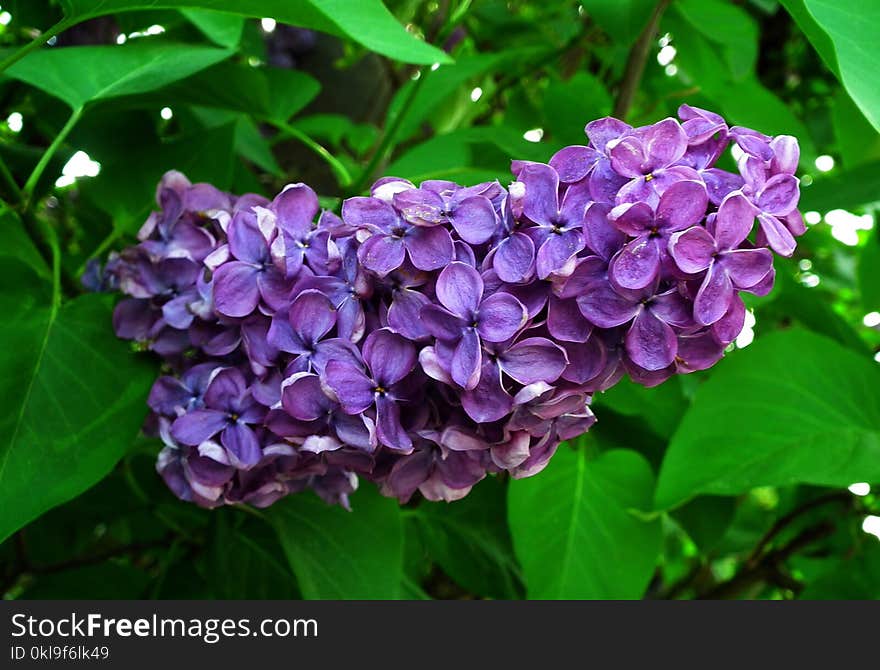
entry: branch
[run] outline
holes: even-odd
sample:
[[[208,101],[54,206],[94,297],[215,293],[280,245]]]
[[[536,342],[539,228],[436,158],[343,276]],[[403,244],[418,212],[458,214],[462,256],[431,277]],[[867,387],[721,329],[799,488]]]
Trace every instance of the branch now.
[[[733,599],[753,587],[762,583],[771,583],[796,591],[801,588],[801,584],[792,579],[783,569],[783,562],[802,549],[832,534],[836,528],[831,521],[823,521],[817,525],[807,528],[780,549],[769,552],[756,564],[748,565],[738,572],[733,578],[698,596],[698,599]]]
[[[745,565],[753,565],[759,562],[760,557],[771,541],[796,520],[808,512],[824,505],[836,502],[844,504],[851,502],[852,498],[847,492],[834,492],[813,499],[779,518],[759,541],[747,559]]]
[[[650,50],[651,45],[658,28],[661,16],[672,0],[659,0],[653,11],[648,23],[631,48],[627,61],[624,75],[619,88],[613,114],[621,120],[625,120],[633,99],[641,81]]]

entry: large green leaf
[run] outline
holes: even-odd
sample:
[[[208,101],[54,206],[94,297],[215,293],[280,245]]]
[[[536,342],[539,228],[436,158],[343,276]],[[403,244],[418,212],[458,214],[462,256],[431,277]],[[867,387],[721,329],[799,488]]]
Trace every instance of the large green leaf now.
[[[66,16],[77,22],[91,18],[126,11],[146,9],[172,9],[189,8],[215,10],[256,18],[271,17],[281,22],[349,38],[376,52],[404,62],[423,64],[450,62],[449,56],[442,51],[420,40],[402,27],[380,0],[107,0],[61,0]]]
[[[351,497],[352,511],[327,504],[311,493],[298,494],[276,503],[269,512],[303,596],[310,599],[393,599],[399,597],[403,573],[403,535],[400,511],[396,501],[382,497],[372,485],[366,484]]]
[[[858,265],[858,283],[862,302],[865,312],[880,311],[880,275],[878,271],[880,267],[880,233],[876,229],[869,238],[859,254]]]
[[[462,587],[477,595],[495,598],[517,598],[519,591],[519,569],[515,562],[510,535],[507,525],[506,500],[506,489],[496,478],[489,478],[477,485],[467,497],[453,504],[422,504],[415,510],[414,515],[431,558]]]
[[[0,427],[0,541],[47,510],[78,495],[106,475],[130,446],[146,410],[145,400],[154,372],[146,358],[133,355],[127,344],[115,338],[110,325],[111,303],[108,296],[85,295],[55,309],[41,290],[20,288],[27,271],[12,263],[0,281],[0,307],[5,314],[0,331],[0,397],[4,398]]]
[[[642,418],[653,432],[660,437],[668,439],[675,430],[687,404],[677,379],[673,379],[655,388],[647,388],[624,378],[610,389],[594,396],[594,404],[599,407],[605,406],[623,415]]]
[[[43,279],[49,279],[51,275],[49,268],[31,239],[28,235],[18,215],[12,209],[4,208],[0,214],[0,228],[3,232],[4,242],[0,249],[0,256],[7,258],[17,259],[31,268]]]
[[[278,68],[257,68],[229,62],[224,62],[209,68],[181,82],[176,83],[156,93],[155,97],[167,100],[246,113],[280,123],[284,122],[307,105],[320,92],[320,84],[307,74],[294,70]]]
[[[800,208],[803,212],[811,210],[826,212],[837,208],[850,209],[880,201],[880,160],[874,160],[854,168],[816,179],[810,186],[802,188]]]
[[[214,531],[208,564],[209,580],[214,588],[215,597],[223,599],[290,599],[298,596],[294,579],[275,534],[269,525],[250,516],[230,514],[228,510],[218,510],[214,515]]]
[[[512,482],[509,488],[509,517],[514,546],[522,567],[529,597],[543,599],[629,599],[642,597],[652,575],[660,549],[661,535],[659,520],[644,521],[632,512],[650,507],[654,481],[650,466],[638,453],[628,450],[606,451],[594,460],[588,460],[585,453],[563,446],[542,473],[532,478]]]
[[[212,41],[219,46],[230,48],[236,48],[241,40],[245,20],[240,16],[216,11],[192,9],[184,9],[180,12]]]
[[[185,136],[166,143],[138,142],[103,161],[101,174],[94,178],[83,180],[80,185],[81,192],[114,219],[114,228],[126,232],[135,232],[154,205],[156,183],[167,170],[176,169],[184,173],[193,181],[207,181],[222,189],[227,189],[232,178],[233,150],[237,132],[236,124],[231,123]]]
[[[613,3],[606,0],[584,0],[580,4],[589,16],[617,41],[626,44],[633,43],[646,24],[657,0],[617,0]]]
[[[758,52],[758,31],[756,23],[746,11],[725,0],[680,0],[675,5],[677,10],[695,30],[699,31],[709,40],[719,45],[732,76],[736,79],[741,79],[753,72]],[[719,26],[724,26],[723,30],[719,30]]]
[[[880,369],[866,356],[861,356],[826,338],[804,330],[794,329],[761,337],[745,351],[739,352],[725,360],[707,383],[701,387],[672,440],[661,469],[655,502],[658,508],[670,508],[701,493],[735,495],[759,486],[804,483],[844,487],[856,481],[880,481]]]
[[[830,40],[838,67],[839,77],[852,98],[876,129],[880,130],[880,89],[877,85],[877,63],[880,58],[880,47],[877,42],[877,36],[880,32],[880,4],[872,0],[803,0],[807,10]],[[816,31],[805,31],[818,50],[827,49],[827,42],[823,39],[816,40]],[[830,56],[824,56],[827,62],[832,62]]]
[[[8,69],[6,74],[36,87],[64,101],[74,109],[82,109],[87,103],[98,100],[147,92],[184,78],[229,57],[232,52],[224,49],[189,45],[155,44],[144,42],[125,45],[70,47],[62,49],[42,49],[31,53]]]

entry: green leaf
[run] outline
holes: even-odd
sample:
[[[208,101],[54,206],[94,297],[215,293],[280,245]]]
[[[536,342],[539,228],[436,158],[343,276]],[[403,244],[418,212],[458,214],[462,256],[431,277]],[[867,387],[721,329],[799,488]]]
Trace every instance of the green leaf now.
[[[28,600],[86,599],[123,600],[142,598],[151,580],[147,572],[126,564],[107,561],[97,565],[88,565],[54,573],[38,576],[33,584],[24,591],[22,597]]]
[[[646,24],[656,4],[656,0],[617,0],[613,3],[606,0],[583,0],[580,4],[585,9],[587,14],[618,42],[627,45],[633,43]]]
[[[550,133],[555,143],[561,145],[568,143],[575,144],[584,144],[586,140],[584,130],[585,120],[608,116],[613,108],[611,96],[599,80],[587,72],[579,72],[566,81],[552,81],[545,92],[543,104],[544,128]]]
[[[693,500],[674,511],[673,515],[675,519],[687,533],[693,542],[704,552],[708,552],[716,546],[732,523],[736,512],[736,500],[730,497],[708,496],[702,496]]]
[[[808,288],[796,282],[789,272],[778,272],[774,289],[775,299],[763,304],[758,307],[759,324],[766,318],[771,318],[778,324],[799,324],[812,331],[830,338],[860,354],[867,355],[870,351],[867,345],[850,323],[836,312],[832,306],[833,300],[832,295],[825,299],[817,297],[817,292],[823,289]]]
[[[701,387],[672,440],[662,466],[657,487],[656,506],[661,509],[672,507],[701,493],[735,495],[760,486],[778,486],[800,483],[845,487],[853,482],[880,480],[880,368],[866,356],[860,356],[829,339],[803,330],[793,329],[760,337],[747,349],[727,358]]]
[[[166,100],[245,113],[276,122],[283,123],[313,100],[320,90],[320,84],[307,74],[294,70],[278,68],[257,68],[229,62],[224,62],[204,70],[184,81],[174,84],[155,94]]]
[[[512,51],[490,54],[472,54],[459,57],[454,64],[444,65],[433,71],[425,72],[420,76],[429,78],[410,100],[411,89],[419,83],[411,81],[401,87],[389,105],[388,118],[392,119],[403,111],[405,115],[398,130],[398,140],[406,139],[418,131],[420,125],[436,113],[444,101],[467,82],[513,58]]]
[[[222,189],[227,188],[231,180],[234,155],[233,148],[236,135],[236,124],[230,123],[163,143],[138,143],[103,160],[101,174],[94,178],[82,181],[79,191],[114,218],[114,227],[120,231],[135,232],[151,208],[155,206],[155,187],[166,170],[178,169],[194,181],[207,181]]]
[[[724,0],[680,0],[675,5],[676,9],[694,29],[719,46],[733,78],[741,79],[753,72],[758,52],[758,29],[756,23],[748,13],[739,7]]]
[[[107,295],[83,295],[56,310],[39,291],[20,288],[20,270],[17,278],[2,277],[0,307],[5,315],[0,333],[0,393],[5,400],[0,427],[0,541],[47,510],[78,495],[106,475],[131,445],[146,411],[145,399],[155,372],[145,357],[133,355],[127,344],[115,338],[111,325],[111,303]]]
[[[659,520],[645,521],[632,513],[632,509],[646,509],[650,506],[654,480],[650,466],[638,453],[628,450],[612,450],[603,453],[594,460],[587,460],[586,454],[563,446],[542,473],[532,478],[511,482],[509,489],[509,517],[514,546],[522,567],[529,597],[540,599],[629,599],[642,597],[653,573],[660,549],[661,533]]]
[[[214,586],[215,597],[222,599],[290,599],[298,597],[295,582],[277,538],[268,524],[249,516],[236,519],[226,510],[216,510],[215,515],[215,527],[208,566],[210,583]]]
[[[880,275],[877,270],[880,266],[880,233],[876,228],[860,252],[858,259],[858,266],[857,270],[858,284],[861,295],[861,301],[865,312],[880,311]]]
[[[0,256],[10,259],[17,259],[32,269],[43,279],[51,279],[51,272],[45,261],[24,228],[19,216],[12,209],[5,209],[0,216],[0,229],[3,233],[4,242],[0,249]]]
[[[860,552],[849,552],[849,555],[832,557],[823,559],[819,574],[809,582],[804,591],[798,596],[802,600],[875,600],[880,598],[880,545],[872,538],[867,538]]]
[[[351,498],[352,511],[327,504],[312,493],[304,493],[291,496],[273,505],[268,513],[277,530],[280,540],[304,597],[310,599],[394,599],[399,597],[403,573],[403,535],[400,511],[396,501],[382,497],[372,485],[364,485]]]
[[[865,117],[845,91],[841,88],[832,99],[832,121],[838,148],[842,161],[843,167],[848,169],[868,162],[880,160],[880,134]]]
[[[81,109],[88,103],[97,100],[148,92],[189,76],[230,56],[232,52],[228,50],[190,45],[155,44],[145,43],[127,45],[70,47],[62,49],[43,49],[34,51],[7,69],[6,74],[38,88],[64,101],[74,109]]]
[[[449,576],[470,593],[485,597],[505,599],[517,598],[521,588],[519,584],[519,569],[515,562],[510,535],[507,525],[506,489],[496,478],[486,478],[466,498],[453,504],[422,504],[415,510],[414,517],[419,526],[430,556]]]
[[[802,187],[799,208],[803,211],[827,212],[835,208],[850,209],[880,201],[880,160],[875,160],[846,171],[838,172],[832,176],[817,178],[810,186]]]
[[[280,22],[350,38],[370,50],[407,63],[425,64],[451,62],[449,56],[439,49],[422,41],[404,29],[380,0],[301,0],[294,2],[287,0],[103,0],[97,3],[93,0],[61,0],[66,16],[78,22],[91,18],[126,11],[149,9],[169,9],[192,8],[222,11],[254,18],[271,17]]]
[[[605,406],[623,415],[642,418],[656,435],[665,438],[670,438],[676,428],[687,405],[679,383],[674,379],[654,388],[647,388],[631,381],[627,378],[623,378],[610,389],[594,396],[594,404],[600,407]]]
[[[877,36],[880,32],[880,4],[869,0],[850,0],[844,3],[837,0],[802,0],[806,9],[830,41],[833,48],[834,59],[828,54],[822,54],[827,64],[836,61],[838,67],[834,69],[853,100],[876,129],[880,131],[880,89],[877,85],[876,63],[880,57],[880,48],[877,43]],[[820,53],[828,50],[828,41],[818,36],[818,31],[801,26]],[[793,14],[797,21],[799,15]]]
[[[219,46],[233,49],[239,45],[244,27],[244,21],[243,17],[216,11],[192,9],[182,9],[181,14],[197,27],[202,33]]]

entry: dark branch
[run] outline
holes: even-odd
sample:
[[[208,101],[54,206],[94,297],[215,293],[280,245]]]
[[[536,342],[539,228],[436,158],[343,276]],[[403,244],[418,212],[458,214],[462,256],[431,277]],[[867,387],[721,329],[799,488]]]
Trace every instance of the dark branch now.
[[[614,115],[620,119],[625,120],[641,80],[645,68],[652,43],[657,32],[662,14],[670,3],[670,0],[660,0],[655,7],[649,21],[630,50],[623,78],[620,85],[614,107]]]

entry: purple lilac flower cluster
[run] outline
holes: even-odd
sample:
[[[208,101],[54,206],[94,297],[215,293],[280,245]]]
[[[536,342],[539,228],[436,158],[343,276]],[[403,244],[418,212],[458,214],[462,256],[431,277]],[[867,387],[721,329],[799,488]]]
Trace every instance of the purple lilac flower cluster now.
[[[256,195],[233,196],[170,171],[158,186],[159,206],[139,232],[140,243],[109,260],[106,276],[125,295],[113,315],[117,334],[161,355],[169,372],[157,380],[149,396],[149,428],[165,442],[157,468],[177,496],[207,506],[242,502],[262,506],[309,486],[328,501],[346,504],[360,477],[376,482],[383,493],[407,502],[417,490],[429,500],[458,500],[489,472],[525,477],[542,470],[560,443],[584,433],[595,422],[589,400],[625,375],[646,386],[714,364],[743,327],[745,308],[739,292],[767,293],[774,280],[772,251],[789,256],[804,226],[798,210],[797,141],[789,136],[772,137],[728,124],[717,114],[684,105],[676,118],[637,128],[608,117],[587,124],[588,145],[563,148],[547,164],[513,161],[514,180],[506,189],[496,182],[467,187],[436,179],[416,185],[395,177],[376,181],[369,196],[346,199],[339,215],[321,209],[316,195],[306,184],[290,184],[271,201]],[[739,175],[713,167],[733,142]]]

